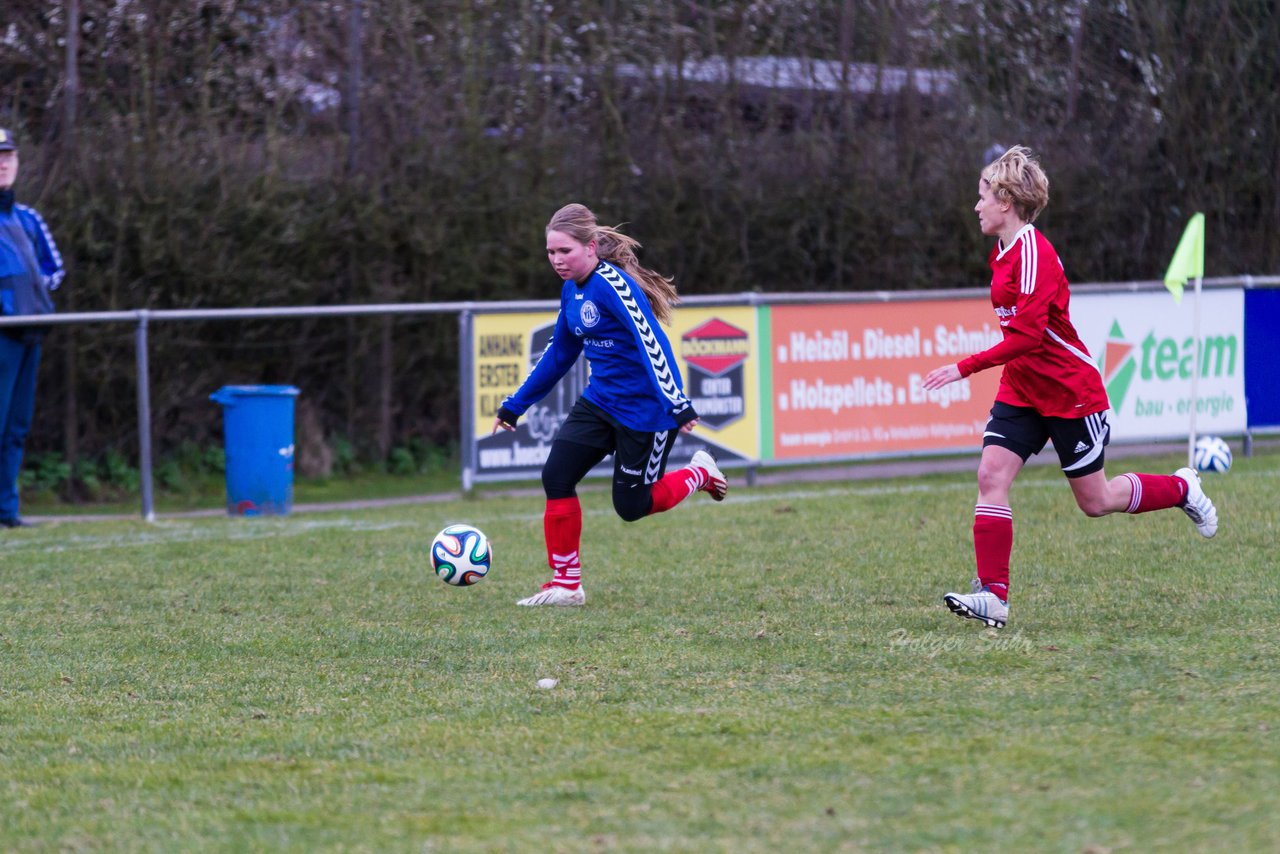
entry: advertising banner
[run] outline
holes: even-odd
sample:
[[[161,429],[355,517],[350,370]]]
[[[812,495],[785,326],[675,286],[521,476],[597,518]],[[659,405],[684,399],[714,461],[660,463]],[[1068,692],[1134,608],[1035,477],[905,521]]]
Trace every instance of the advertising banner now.
[[[1071,320],[1100,367],[1112,409],[1112,434],[1115,441],[1184,438],[1188,435],[1192,402],[1191,376],[1195,369],[1194,296],[1188,291],[1179,305],[1165,292],[1083,295],[1072,297]],[[1201,352],[1196,400],[1196,428],[1198,435],[1244,433],[1247,419],[1244,392],[1244,298],[1241,290],[1209,290],[1202,292],[1200,327]]]
[[[1001,370],[996,367],[934,391],[922,389],[927,372],[993,346],[1003,337],[987,297],[954,297],[900,302],[680,308],[666,331],[701,424],[693,434],[679,434],[670,463],[679,466],[697,449],[708,445],[724,465],[746,465],[978,450]],[[1192,295],[1176,305],[1166,292],[1079,294],[1072,299],[1072,320],[1100,369],[1112,407],[1113,438],[1120,442],[1185,438],[1194,404],[1198,434],[1240,434],[1247,428],[1244,291],[1211,289],[1202,294],[1197,400],[1190,398],[1194,356]],[[587,384],[588,368],[582,359],[549,395],[521,418],[518,431],[490,435],[494,417],[503,399],[519,386],[550,340],[556,316],[551,312],[474,315],[472,330],[472,470],[479,479],[536,477],[562,421]],[[1269,389],[1257,365],[1250,405],[1262,412]],[[1272,320],[1280,304],[1268,294],[1260,314]],[[1274,406],[1261,419],[1278,419]],[[607,458],[599,473],[612,467]]]
[[[672,463],[683,462],[698,448],[708,445],[721,464],[757,461],[760,455],[759,372],[758,337],[756,326],[757,309],[750,307],[677,308],[671,327],[666,330],[680,366],[685,390],[700,418],[699,426],[690,434],[681,434],[673,451]]]
[[[978,449],[1001,371],[992,369],[930,392],[922,389],[923,377],[931,370],[991,347],[1003,337],[987,298],[973,298],[887,303],[847,303],[771,306],[767,323],[770,375],[766,384],[771,424],[766,426],[766,459],[797,460]]]
[[[1245,363],[1245,392],[1247,399],[1248,420],[1250,428],[1265,428],[1280,427],[1280,290],[1248,290],[1244,292],[1245,308],[1245,339],[1248,345]]]
[[[515,432],[502,431],[492,434],[495,416],[504,399],[519,387],[550,341],[557,316],[555,312],[507,314],[474,314],[472,336],[475,443],[474,474],[481,479],[498,475],[515,478],[537,476],[549,452],[551,440],[585,386],[587,374],[585,360],[581,359],[545,398],[522,415]]]
[[[585,359],[580,359],[549,395],[521,416],[516,432],[491,433],[495,416],[503,400],[519,387],[548,344],[554,329],[556,313],[475,314],[472,323],[474,442],[473,472],[478,479],[537,477],[557,430],[587,384],[589,374]],[[757,461],[760,452],[756,310],[748,307],[678,308],[670,326],[665,327],[683,377],[685,390],[701,419],[693,434],[678,434],[669,467],[683,464],[698,448],[709,447],[722,464]],[[611,456],[595,473],[612,471]]]

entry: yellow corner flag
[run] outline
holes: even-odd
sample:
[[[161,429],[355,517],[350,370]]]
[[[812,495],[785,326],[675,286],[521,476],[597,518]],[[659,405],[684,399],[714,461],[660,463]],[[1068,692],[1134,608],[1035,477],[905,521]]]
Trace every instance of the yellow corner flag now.
[[[1181,238],[1164,278],[1167,289],[1173,294],[1176,303],[1180,303],[1184,286],[1189,279],[1204,278],[1204,239],[1205,233],[1204,214],[1197,212],[1190,220]]]

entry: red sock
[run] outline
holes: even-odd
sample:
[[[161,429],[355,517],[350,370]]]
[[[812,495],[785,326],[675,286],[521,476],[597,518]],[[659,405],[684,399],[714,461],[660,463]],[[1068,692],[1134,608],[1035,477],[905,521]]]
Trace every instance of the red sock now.
[[[706,485],[709,476],[703,468],[687,466],[666,475],[651,487],[652,504],[649,515],[667,511]]]
[[[1158,475],[1134,473],[1127,473],[1120,476],[1129,481],[1132,489],[1131,501],[1125,512],[1133,514],[1165,509],[1177,506],[1186,498],[1187,484],[1182,478],[1170,475]]]
[[[1002,600],[1008,602],[1009,567],[1013,538],[1013,525],[1011,507],[998,505],[976,504],[973,533],[978,581]]]
[[[554,573],[552,584],[572,589],[579,588],[581,570],[579,556],[579,550],[582,526],[582,515],[579,500],[576,496],[571,498],[547,499],[544,515],[544,531],[548,556],[548,562]]]

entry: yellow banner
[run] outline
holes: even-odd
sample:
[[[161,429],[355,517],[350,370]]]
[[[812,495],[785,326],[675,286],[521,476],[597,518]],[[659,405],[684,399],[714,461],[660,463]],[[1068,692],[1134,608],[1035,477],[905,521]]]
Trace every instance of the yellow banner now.
[[[722,460],[758,460],[760,451],[759,355],[755,308],[744,306],[730,307],[689,307],[676,309],[672,325],[665,328],[680,367],[685,390],[700,418],[700,424],[686,439],[715,446],[717,456]]]
[[[532,476],[540,470],[558,428],[586,386],[589,374],[584,360],[580,360],[544,399],[531,407],[519,420],[517,431],[492,433],[495,416],[504,399],[520,386],[550,340],[557,315],[553,312],[506,314],[475,314],[472,332],[474,440],[473,472],[479,477]],[[755,309],[748,307],[702,308],[678,308],[671,325],[664,327],[677,358],[686,393],[700,415],[700,424],[692,434],[679,434],[672,453],[672,463],[680,464],[698,448],[709,445],[722,461],[756,461],[760,450],[758,340]]]
[[[581,359],[545,398],[522,415],[516,432],[492,432],[496,414],[504,399],[519,388],[551,339],[557,315],[553,312],[508,314],[478,314],[473,317],[474,413],[476,455],[473,470],[480,476],[502,474],[517,476],[534,474],[539,471],[549,452],[551,441],[585,384],[586,370]]]

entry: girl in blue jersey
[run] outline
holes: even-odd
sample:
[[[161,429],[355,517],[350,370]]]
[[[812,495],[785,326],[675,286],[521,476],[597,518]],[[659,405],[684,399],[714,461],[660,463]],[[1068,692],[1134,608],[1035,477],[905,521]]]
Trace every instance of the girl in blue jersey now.
[[[697,451],[688,466],[664,476],[676,430],[691,431],[699,420],[687,396],[667,337],[657,322],[669,320],[677,296],[671,279],[641,265],[634,254],[639,242],[615,229],[598,225],[595,215],[582,204],[570,204],[557,211],[545,228],[548,259],[562,280],[561,305],[552,340],[524,383],[499,408],[493,429],[514,430],[518,417],[547,394],[585,351],[591,369],[588,385],[558,431],[541,474],[546,500],[544,530],[552,578],[538,593],[517,603],[524,606],[571,606],[585,604],[579,557],[582,515],[575,487],[607,454],[614,454],[613,505],[621,519],[632,521],[667,510],[701,489],[718,501],[725,497],[728,482],[709,453]]]

